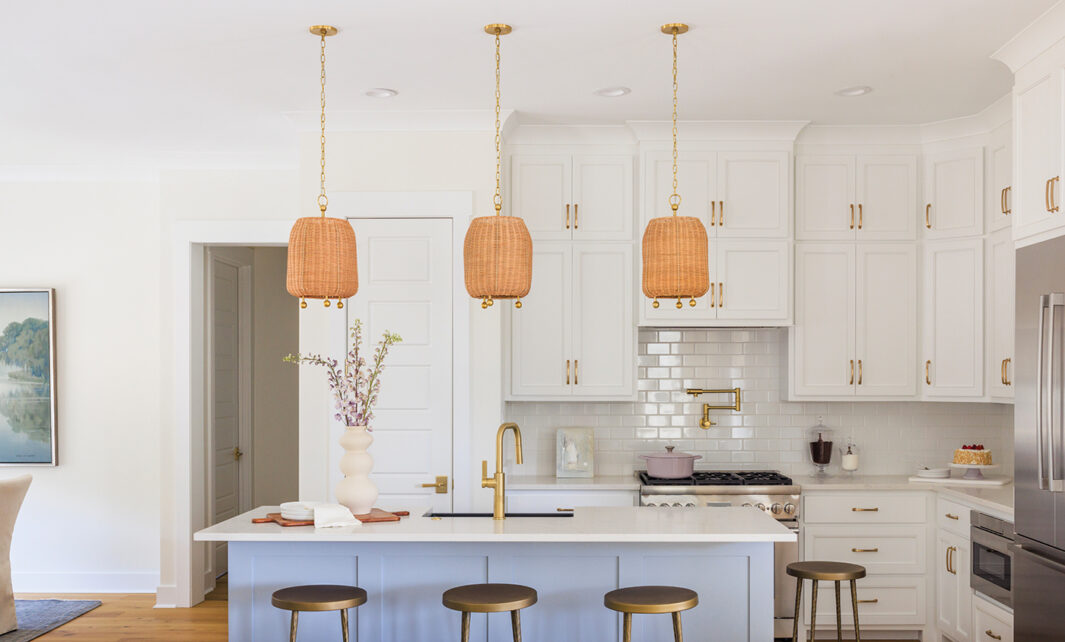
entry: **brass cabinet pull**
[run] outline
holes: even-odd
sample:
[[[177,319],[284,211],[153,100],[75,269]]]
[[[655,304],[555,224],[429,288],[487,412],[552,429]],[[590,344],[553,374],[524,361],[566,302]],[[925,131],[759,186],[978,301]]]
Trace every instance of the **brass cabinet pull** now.
[[[863,219],[864,221],[863,212],[863,205],[858,203],[858,210],[859,214],[858,221],[858,228],[860,231],[863,227]]]
[[[711,281],[710,287],[710,291],[711,295],[710,299],[711,307],[714,308],[718,306],[716,306],[715,291],[715,284]]]
[[[1002,361],[1002,383],[1007,386],[1011,385],[1011,381],[1009,379],[1009,375],[1008,371],[1011,360],[1010,358],[1007,358]]]
[[[716,201],[711,201],[712,212],[711,215],[711,227],[715,227],[716,211]]]
[[[863,363],[860,358],[858,361],[858,385],[863,385]]]
[[[995,634],[991,629],[987,629],[984,633],[985,633],[985,635],[995,640],[1001,640],[1003,636]]]
[[[578,385],[578,360],[575,359],[574,362],[574,371],[573,369],[574,377],[574,385]]]
[[[853,202],[850,206],[850,229],[853,230],[855,229],[855,216],[854,205]]]
[[[446,494],[448,491],[448,476],[436,476],[436,481],[433,483],[424,483],[420,485],[423,488],[434,488],[436,494]]]
[[[929,202],[926,206],[926,229],[933,229],[930,221],[930,210],[932,206]]]
[[[859,600],[855,601],[859,604],[874,604],[878,603],[878,598],[872,598],[874,599]]]
[[[718,307],[721,308],[725,307],[724,300],[724,291],[725,291],[723,282],[718,282]]]
[[[573,210],[574,214],[573,221],[573,229],[577,230],[579,226],[578,222],[579,214],[578,210],[579,204],[573,204]]]
[[[849,385],[854,385],[855,379],[854,361],[853,358],[850,362],[850,374]]]
[[[953,564],[954,560],[954,554],[957,550],[957,548],[953,546],[949,546],[947,550],[947,570],[952,574],[958,574]]]
[[[567,203],[565,206],[565,225],[566,229],[570,229],[570,204]]]
[[[566,360],[566,385],[570,385],[570,360]]]
[[[1051,179],[1047,179],[1045,185],[1045,208],[1047,212],[1052,212],[1050,201],[1050,191]]]
[[[724,200],[718,201],[720,213],[719,211],[718,225],[724,227],[725,223],[725,215]]]
[[[1002,189],[1001,194],[1001,210],[1002,214],[1007,215],[1011,214],[1011,209],[1012,209],[1009,205],[1009,195],[1011,192],[1011,186],[1007,186]]]
[[[880,508],[876,507],[870,508],[866,508],[852,507],[852,512],[878,512]]]
[[[925,373],[926,385],[931,386],[932,384],[930,377],[930,368],[931,360],[926,360],[925,367]]]
[[[959,520],[959,516],[950,513],[946,513],[945,515],[948,519],[955,520]]]
[[[574,512],[575,508],[556,508],[557,513],[558,512]]]
[[[855,553],[875,553],[879,551],[878,546],[873,548],[866,549],[856,548],[852,548],[851,551]]]

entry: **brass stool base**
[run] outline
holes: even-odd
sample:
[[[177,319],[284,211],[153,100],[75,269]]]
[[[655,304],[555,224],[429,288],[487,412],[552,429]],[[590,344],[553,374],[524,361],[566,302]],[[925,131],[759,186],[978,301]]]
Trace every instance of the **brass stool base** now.
[[[468,642],[470,630],[470,617],[473,612],[483,613],[510,612],[512,623],[512,633],[514,642],[521,642],[520,610],[536,603],[538,598],[536,591],[529,587],[512,584],[498,584],[487,583],[461,586],[450,589],[443,593],[442,602],[445,607],[462,612],[461,631],[461,642]]]
[[[835,591],[837,642],[842,642],[841,581],[849,581],[851,594],[855,641],[861,642],[856,587],[856,580],[866,577],[866,569],[860,565],[838,562],[807,561],[789,564],[786,570],[787,574],[797,578],[796,600],[792,642],[799,642],[798,629],[802,610],[801,599],[803,579],[812,580],[811,607],[811,616],[809,637],[812,641],[816,633],[816,618],[818,581],[833,581]]]
[[[698,594],[694,591],[685,588],[666,586],[641,586],[621,588],[604,594],[604,604],[607,608],[623,613],[623,642],[631,642],[632,615],[636,613],[641,614],[663,614],[668,613],[672,615],[675,642],[683,642],[680,612],[695,607],[698,603]]]

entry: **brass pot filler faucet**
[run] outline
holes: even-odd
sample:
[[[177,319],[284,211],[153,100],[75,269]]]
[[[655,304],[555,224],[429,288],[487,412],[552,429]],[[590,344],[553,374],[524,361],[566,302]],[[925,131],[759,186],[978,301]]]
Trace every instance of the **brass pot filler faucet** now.
[[[695,397],[704,394],[733,394],[735,403],[732,405],[713,405],[704,403],[703,408],[703,415],[699,424],[701,428],[708,429],[716,424],[710,418],[709,411],[714,409],[727,410],[731,410],[737,412],[741,412],[741,388],[737,387],[732,389],[707,389],[687,388],[686,393]]]
[[[509,429],[513,430],[515,436],[516,464],[523,464],[522,447],[522,438],[519,426],[515,423],[511,422],[499,426],[496,437],[495,462],[495,472],[493,477],[489,478],[487,472],[487,460],[482,460],[482,478],[481,482],[482,488],[494,488],[493,520],[505,520],[505,476],[502,466],[502,445],[505,432]]]

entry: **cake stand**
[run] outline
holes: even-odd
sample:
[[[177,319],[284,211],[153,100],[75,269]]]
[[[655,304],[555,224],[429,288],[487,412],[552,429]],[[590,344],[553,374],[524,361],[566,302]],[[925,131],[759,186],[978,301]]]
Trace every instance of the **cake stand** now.
[[[982,471],[986,469],[994,469],[1000,466],[995,464],[987,465],[964,464],[950,463],[950,467],[954,468],[967,469],[967,470],[962,479],[977,480],[983,480],[984,478]]]

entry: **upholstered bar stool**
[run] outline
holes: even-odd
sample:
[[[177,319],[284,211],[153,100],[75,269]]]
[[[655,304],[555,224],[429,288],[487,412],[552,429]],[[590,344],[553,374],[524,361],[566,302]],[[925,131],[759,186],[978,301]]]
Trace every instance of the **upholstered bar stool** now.
[[[536,590],[526,586],[510,584],[487,583],[461,586],[449,589],[443,593],[442,600],[444,607],[462,612],[461,629],[461,642],[469,642],[471,613],[492,613],[509,611],[511,615],[513,638],[514,642],[521,642],[520,610],[536,603],[538,598]]]
[[[616,589],[605,594],[604,603],[607,608],[623,613],[623,642],[631,642],[632,614],[664,614],[669,612],[672,616],[675,642],[683,642],[683,638],[680,615],[682,611],[691,609],[698,604],[698,594],[690,589],[668,586],[640,586]]]
[[[804,578],[812,581],[810,635],[809,639],[813,640],[815,633],[818,581],[833,581],[835,588],[837,641],[842,641],[842,620],[840,599],[841,591],[840,582],[849,580],[854,624],[855,641],[860,642],[860,637],[856,580],[866,577],[866,569],[859,565],[839,562],[819,561],[789,563],[786,569],[787,574],[797,578],[796,601],[793,632],[793,642],[798,642],[798,630],[800,617],[802,612],[801,603],[802,586]]]
[[[367,594],[365,590],[357,587],[340,585],[304,585],[285,588],[275,591],[272,595],[272,605],[278,608],[291,611],[290,632],[290,642],[296,642],[298,619],[298,612],[303,611],[340,611],[342,632],[342,641],[349,642],[347,609],[359,606],[367,601]]]

